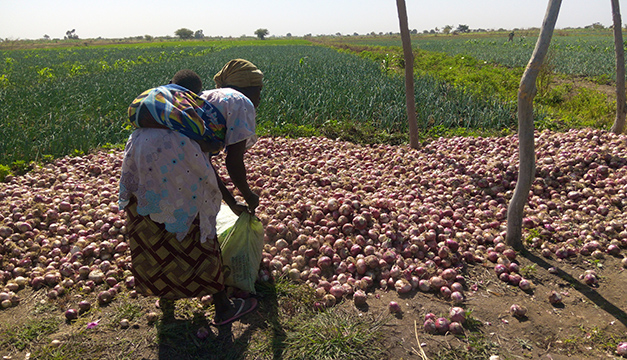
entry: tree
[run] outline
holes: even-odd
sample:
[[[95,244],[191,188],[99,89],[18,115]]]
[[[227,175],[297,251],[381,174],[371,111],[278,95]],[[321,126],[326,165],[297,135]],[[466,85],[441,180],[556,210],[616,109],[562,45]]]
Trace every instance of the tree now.
[[[50,36],[46,34],[43,36],[44,41],[45,40],[50,40]]]
[[[616,134],[622,133],[625,127],[626,108],[625,97],[626,99],[625,82],[625,71],[624,54],[623,39],[621,25],[622,22],[618,0],[611,0],[613,19],[613,28],[615,45],[616,65],[616,94],[617,104],[615,121],[610,130],[612,132]]]
[[[270,32],[266,29],[260,28],[253,33],[261,40],[264,40],[265,38],[269,33]]]
[[[417,125],[416,112],[413,69],[414,61],[409,30],[405,0],[397,0],[397,6],[400,29],[401,36],[404,54],[405,70],[405,81],[406,103],[408,122],[408,126],[410,134],[410,148],[417,149],[420,147],[418,135],[418,129]]]
[[[66,31],[66,37],[65,35],[64,39],[75,39],[73,40],[79,39],[79,36],[75,33],[75,29],[70,30]]]
[[[175,31],[175,35],[179,37],[181,39],[190,39],[193,37],[194,33],[192,30],[185,28],[181,28]]]
[[[469,26],[467,25],[461,24],[460,23],[455,31],[461,33],[466,33],[470,32]]]
[[[204,37],[203,30],[197,30],[194,34],[194,38],[197,39],[203,39]]]
[[[449,34],[451,32],[452,28],[452,26],[448,25],[446,25],[442,30],[443,33],[445,34]]]
[[[533,110],[533,99],[536,94],[536,80],[542,64],[548,51],[562,0],[549,0],[547,11],[531,58],[522,76],[518,93],[518,118],[519,128],[518,132],[519,150],[519,165],[518,178],[514,192],[508,207],[507,218],[506,243],[516,250],[523,250],[522,237],[522,224],[524,207],[527,202],[532,183],[535,177],[535,156]]]

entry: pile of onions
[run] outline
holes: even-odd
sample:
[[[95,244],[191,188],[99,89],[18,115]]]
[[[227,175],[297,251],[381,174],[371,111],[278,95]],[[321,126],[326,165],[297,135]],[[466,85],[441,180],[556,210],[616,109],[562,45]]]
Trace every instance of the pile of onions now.
[[[464,334],[463,325],[466,321],[466,313],[464,309],[460,307],[451,307],[448,318],[443,316],[439,317],[432,313],[427,313],[425,316],[425,320],[423,326],[424,331],[431,334],[438,334],[442,335],[448,332],[457,335]]]
[[[418,151],[404,146],[377,145],[363,146],[316,137],[303,139],[263,138],[245,155],[250,185],[261,196],[257,214],[265,226],[265,242],[259,276],[263,281],[280,275],[313,287],[321,306],[328,306],[377,289],[396,291],[403,297],[416,291],[428,292],[456,306],[464,303],[466,295],[466,266],[481,262],[494,265],[495,276],[508,284],[528,291],[533,285],[520,274],[515,252],[505,245],[507,208],[517,180],[518,144],[516,135],[502,138],[451,138],[434,140]],[[118,208],[118,181],[123,152],[115,150],[78,157],[67,157],[39,167],[22,176],[8,177],[0,186],[0,298],[2,308],[19,305],[19,291],[27,286],[46,292],[51,299],[66,296],[68,288],[99,294],[101,304],[113,300],[120,291],[131,291],[135,296],[125,224],[125,213]],[[605,257],[621,256],[627,244],[627,185],[626,136],[588,129],[558,133],[546,131],[536,133],[537,171],[525,210],[523,237],[531,239],[526,246],[544,256],[564,259],[575,256]],[[234,189],[224,168],[218,168],[228,187]],[[596,276],[588,276],[587,283],[597,286]]]

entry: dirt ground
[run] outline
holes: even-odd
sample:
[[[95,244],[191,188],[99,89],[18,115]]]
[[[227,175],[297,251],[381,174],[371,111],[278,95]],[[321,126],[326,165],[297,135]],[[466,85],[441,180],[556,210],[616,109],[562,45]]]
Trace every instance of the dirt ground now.
[[[397,300],[403,312],[389,320],[385,327],[383,344],[387,347],[388,359],[480,359],[499,354],[500,359],[606,359],[619,358],[615,355],[616,343],[627,340],[627,316],[625,309],[627,274],[618,258],[608,256],[600,261],[591,262],[583,257],[561,261],[539,257],[531,253],[518,256],[518,261],[534,285],[533,289],[526,292],[508,285],[497,279],[492,266],[472,265],[464,270],[468,281],[463,308],[470,311],[474,325],[461,336],[428,334],[422,328],[425,314],[447,315],[453,304],[431,293],[412,292],[400,299],[395,291],[377,291],[369,295],[366,308],[357,309],[349,298],[337,305],[358,315],[366,313],[377,316],[388,313],[388,302]],[[62,322],[59,331],[48,337],[66,342],[87,341],[85,359],[101,351],[98,344],[105,344],[110,358],[131,358],[152,359],[177,359],[176,346],[158,341],[163,330],[146,322],[145,315],[135,319],[128,329],[121,329],[112,323],[121,309],[116,303],[136,302],[144,312],[157,311],[153,298],[128,299],[122,292],[116,301],[76,323]],[[275,316],[266,310],[274,308],[273,299],[263,298],[257,310],[241,321],[235,322],[229,330],[235,341],[230,345],[241,348],[242,359],[266,359],[269,354],[255,354],[250,344],[267,325],[270,317]],[[0,311],[0,324],[19,324],[33,315],[41,304],[48,303],[43,292],[26,289],[20,292],[22,303],[18,306]],[[211,338],[204,340],[218,342],[217,337],[223,336],[207,324],[211,316],[200,319],[178,319],[179,326],[187,326],[191,335],[201,325],[212,330]],[[598,287],[591,287],[580,281],[580,276],[588,269],[595,269],[600,279]],[[63,318],[63,308],[78,301],[75,295],[57,301],[50,311]],[[28,349],[18,352],[0,348],[0,356],[7,360],[29,359]],[[527,315],[519,319],[509,314],[511,304],[518,304],[527,308]],[[563,304],[559,306],[550,305],[547,294],[554,289],[563,295]],[[98,320],[100,325],[89,331],[76,329]],[[180,340],[189,343],[201,341],[192,335]],[[459,349],[458,356],[453,352],[448,349]],[[420,353],[419,343],[425,354]]]

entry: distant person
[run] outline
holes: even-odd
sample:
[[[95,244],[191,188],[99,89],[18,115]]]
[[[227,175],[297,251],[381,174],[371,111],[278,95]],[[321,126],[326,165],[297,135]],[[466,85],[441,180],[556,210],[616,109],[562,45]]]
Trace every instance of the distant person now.
[[[513,40],[515,34],[514,31],[513,31],[509,33],[508,38],[508,42],[514,41]]]
[[[198,95],[202,88],[202,80],[191,70],[180,70],[173,78],[170,84],[147,90],[135,99],[129,108],[129,117],[136,129],[130,136],[125,149],[120,182],[120,208],[125,208],[127,215],[127,227],[137,291],[142,294],[159,296],[165,320],[174,318],[174,299],[213,295],[215,310],[214,324],[223,325],[233,321],[255,309],[257,302],[255,298],[230,300],[225,289],[220,249],[216,232],[216,217],[223,199],[237,216],[244,211],[253,212],[259,203],[259,196],[251,191],[246,179],[246,170],[243,159],[244,154],[256,141],[256,108],[259,104],[263,75],[252,63],[241,59],[235,59],[226,64],[214,78],[219,89],[203,92],[204,99]],[[228,152],[225,161],[230,178],[247,203],[239,203],[223,184],[211,163],[211,156],[224,149]]]

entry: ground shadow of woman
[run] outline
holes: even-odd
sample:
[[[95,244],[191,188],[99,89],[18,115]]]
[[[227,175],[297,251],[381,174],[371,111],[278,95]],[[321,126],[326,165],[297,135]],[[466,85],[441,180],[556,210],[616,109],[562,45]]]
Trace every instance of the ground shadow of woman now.
[[[158,360],[217,359],[234,360],[243,359],[246,355],[250,355],[249,350],[253,336],[260,331],[268,333],[268,340],[261,350],[271,352],[273,359],[282,359],[283,348],[286,335],[279,320],[279,307],[276,289],[272,282],[257,285],[258,308],[254,311],[233,323],[220,326],[215,326],[209,323],[211,318],[200,312],[194,313],[192,319],[176,319],[172,321],[161,321],[156,324],[157,332]],[[203,329],[206,329],[206,337],[202,336]]]

